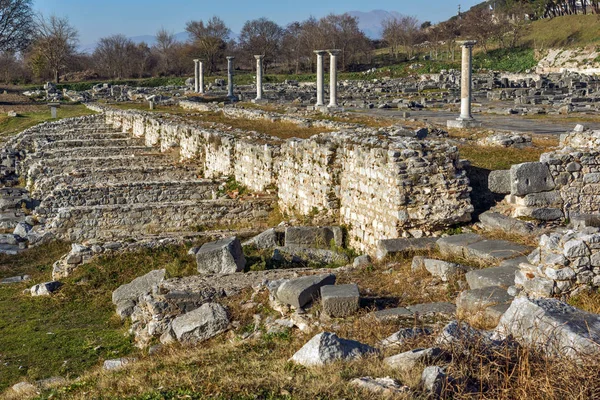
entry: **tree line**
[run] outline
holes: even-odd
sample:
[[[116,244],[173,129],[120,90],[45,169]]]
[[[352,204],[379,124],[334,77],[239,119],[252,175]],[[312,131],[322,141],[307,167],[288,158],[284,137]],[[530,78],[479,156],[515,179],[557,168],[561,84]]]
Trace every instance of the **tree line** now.
[[[67,18],[36,16],[32,10],[32,0],[1,0],[0,5],[0,70],[4,75],[0,79],[6,81],[21,79],[32,81],[52,80],[121,79],[161,76],[189,76],[193,71],[192,58],[203,59],[207,74],[214,74],[224,68],[226,55],[236,56],[235,67],[250,70],[255,68],[253,55],[263,54],[265,72],[295,74],[314,72],[316,60],[313,51],[320,49],[340,49],[339,68],[344,71],[355,71],[372,67],[376,48],[388,48],[388,55],[379,55],[379,62],[396,62],[413,59],[420,54],[427,53],[433,58],[454,59],[457,40],[463,36],[476,39],[486,51],[490,43],[500,47],[516,47],[529,20],[546,15],[548,9],[568,10],[577,1],[521,0],[491,0],[436,25],[408,16],[401,16],[384,21],[382,25],[382,40],[371,40],[360,30],[357,18],[344,14],[331,14],[319,19],[313,17],[282,26],[266,17],[247,21],[236,38],[223,20],[217,16],[202,20],[191,20],[184,27],[190,39],[185,42],[178,42],[173,33],[161,28],[156,33],[155,44],[137,43],[121,34],[101,38],[92,54],[78,52],[78,33]],[[583,0],[592,10],[600,0]]]

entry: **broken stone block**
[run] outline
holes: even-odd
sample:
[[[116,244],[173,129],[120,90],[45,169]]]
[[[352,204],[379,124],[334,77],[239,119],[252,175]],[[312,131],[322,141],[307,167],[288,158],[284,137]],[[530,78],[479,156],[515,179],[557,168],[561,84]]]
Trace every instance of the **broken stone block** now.
[[[221,333],[226,330],[229,324],[229,319],[227,312],[223,306],[217,303],[205,303],[200,308],[179,316],[174,319],[171,325],[172,330],[178,341],[186,343],[198,343],[209,339]]]
[[[468,284],[471,289],[478,289],[486,287],[494,287],[494,286],[507,288],[515,284],[515,273],[518,269],[518,266],[508,265],[506,266],[493,267],[473,270],[466,273],[465,277]]]
[[[411,311],[404,307],[396,307],[398,308],[393,308],[381,310],[377,311],[372,314],[374,318],[380,321],[390,321],[407,318],[412,318],[414,314]]]
[[[355,284],[348,284],[344,285],[330,285],[322,286],[320,290],[323,312],[327,315],[338,318],[346,317],[354,314],[358,311],[359,307],[360,296],[358,286]]]
[[[441,279],[442,281],[447,282],[453,278],[463,274],[471,268],[469,267],[441,260],[429,259],[423,259],[423,265],[426,270],[432,275]]]
[[[32,230],[32,226],[24,222],[19,222],[14,229],[13,234],[14,235],[21,238],[27,238],[28,233]]]
[[[0,280],[0,284],[10,284],[26,282],[32,279],[29,275],[19,275],[21,276],[10,277]]]
[[[19,382],[11,387],[11,390],[16,394],[23,397],[24,398],[32,396],[38,393],[38,388],[34,385],[28,382]]]
[[[355,267],[359,267],[368,265],[371,263],[371,259],[369,255],[363,255],[356,257],[353,262],[353,266]]]
[[[377,350],[367,345],[356,341],[339,338],[335,333],[323,332],[315,336],[293,355],[290,361],[309,367],[314,366],[322,366],[337,361],[345,361],[360,358],[367,355],[377,353]]]
[[[467,257],[467,246],[471,244],[479,242],[485,239],[480,235],[469,233],[465,234],[462,234],[450,236],[438,239],[436,242],[436,245],[442,255],[447,256],[452,256]]]
[[[456,300],[457,312],[461,315],[467,317],[474,317],[481,318],[487,323],[492,326],[496,326],[502,315],[508,308],[513,298],[508,294],[506,290],[499,287],[485,287],[483,288],[470,290],[461,292]]]
[[[387,397],[411,392],[409,386],[402,385],[397,381],[389,377],[382,378],[362,377],[353,379],[350,383],[352,385],[363,389],[369,392]]]
[[[434,248],[437,238],[399,238],[397,239],[390,239],[378,240],[377,247],[376,257],[381,260],[387,256],[392,256],[395,254],[413,251],[430,250]]]
[[[338,247],[343,247],[343,230],[339,227],[287,227],[285,233],[285,247],[302,247],[328,249],[333,244]]]
[[[151,292],[153,287],[157,285],[164,280],[166,270],[162,269],[163,270],[155,270],[135,279],[129,283],[121,286],[112,293],[112,301],[117,307],[117,314],[123,318],[130,316],[139,297],[143,295]]]
[[[510,170],[498,170],[494,171],[491,171],[488,177],[488,187],[491,192],[501,194],[507,194],[511,193],[511,187]]]
[[[117,359],[105,360],[103,364],[103,369],[108,371],[111,370],[117,370],[122,368],[129,364],[134,363],[132,362],[138,361],[134,358],[119,358]]]
[[[496,330],[503,337],[510,335],[522,344],[528,346],[534,346],[542,350],[549,355],[567,356],[575,359],[579,359],[600,354],[600,315],[586,312],[555,299],[530,299],[526,297],[516,297],[500,321]]]
[[[30,292],[31,296],[48,296],[57,291],[63,284],[57,281],[50,281],[52,282],[47,282],[35,285],[30,288]]]
[[[453,316],[456,311],[456,307],[454,304],[446,302],[437,302],[433,303],[427,303],[412,305],[405,307],[414,314],[418,314],[421,316],[440,315]]]
[[[447,354],[440,348],[428,348],[426,349],[416,349],[404,352],[384,359],[383,362],[387,365],[393,368],[405,371],[409,371],[421,365],[425,365],[437,362],[447,358]]]
[[[421,378],[421,384],[425,392],[432,396],[437,398],[441,396],[443,392],[447,389],[450,379],[445,373],[444,369],[437,366],[429,366],[423,370]]]
[[[401,346],[407,342],[416,338],[420,336],[429,335],[433,332],[428,328],[414,327],[416,328],[404,328],[396,332],[385,339],[381,341],[381,346],[384,347]]]
[[[503,215],[495,212],[488,211],[483,213],[479,217],[479,221],[484,228],[490,230],[498,230],[509,233],[515,233],[523,235],[530,235],[534,229],[533,224]]]
[[[278,235],[274,228],[271,228],[250,239],[246,241],[241,245],[246,246],[253,246],[259,249],[267,249],[274,248],[279,246]]]
[[[530,162],[514,165],[510,168],[511,179],[511,194],[521,196],[528,194],[553,190],[555,187],[554,181],[547,165],[540,162]]]
[[[280,302],[291,305],[296,308],[301,308],[318,297],[322,286],[335,284],[336,276],[332,274],[325,275],[319,275],[307,276],[289,280],[280,285],[277,291],[276,297]]]
[[[245,266],[246,261],[242,249],[240,240],[234,237],[203,244],[196,254],[197,269],[199,273],[205,273],[228,274],[243,271]]]
[[[516,243],[502,240],[483,240],[478,242],[468,245],[466,249],[466,256],[472,258],[492,262],[523,256],[529,254],[531,250],[525,246],[517,244]]]

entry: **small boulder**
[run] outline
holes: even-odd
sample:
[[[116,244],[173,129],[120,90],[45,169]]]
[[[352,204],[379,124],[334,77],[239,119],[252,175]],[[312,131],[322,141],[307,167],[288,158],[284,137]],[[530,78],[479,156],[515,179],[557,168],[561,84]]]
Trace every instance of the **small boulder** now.
[[[384,347],[401,346],[407,342],[407,341],[412,340],[420,336],[429,335],[433,332],[428,328],[424,328],[416,327],[414,328],[404,328],[381,341],[381,346]]]
[[[470,268],[462,265],[445,261],[433,259],[423,259],[423,265],[428,272],[432,275],[441,279],[442,281],[447,282],[456,277],[461,275],[470,270]]]
[[[58,281],[51,281],[35,285],[30,288],[30,292],[31,296],[48,296],[57,291],[62,285],[62,283]]]
[[[437,398],[441,396],[446,389],[449,383],[449,378],[446,374],[443,368],[436,366],[429,366],[423,370],[421,378],[421,384],[424,390],[428,395],[433,396]]]
[[[199,273],[205,273],[228,274],[243,271],[246,262],[239,239],[235,237],[224,239],[204,244],[196,254],[197,267]]]
[[[32,230],[32,226],[24,222],[19,222],[14,229],[13,234],[14,235],[23,239],[27,238],[28,233]]]
[[[166,269],[155,270],[135,279],[129,283],[121,286],[112,293],[112,301],[117,307],[117,313],[123,318],[124,318],[130,315],[139,297],[143,295],[151,292],[153,287],[157,285],[164,280]]]
[[[191,343],[198,343],[209,339],[221,333],[226,330],[229,324],[229,319],[227,312],[223,306],[217,303],[205,303],[200,308],[179,316],[173,320],[171,327],[176,337],[180,342]]]
[[[285,247],[295,247],[324,248],[326,249],[330,248],[332,244],[339,247],[343,247],[343,232],[341,228],[333,226],[335,227],[287,227],[285,233]]]
[[[246,241],[241,245],[246,246],[253,246],[259,249],[267,249],[274,248],[279,246],[278,237],[277,233],[274,228],[271,228],[250,239]]]
[[[19,382],[11,387],[11,390],[17,395],[25,397],[34,395],[38,392],[38,388],[34,385],[28,382]]]
[[[291,361],[308,367],[315,366],[321,366],[332,362],[356,359],[372,353],[376,353],[377,350],[369,346],[356,341],[339,338],[335,333],[323,332],[315,336],[291,357]]]
[[[115,359],[105,360],[103,364],[103,369],[108,371],[121,369],[127,365],[137,361],[136,359],[132,358],[117,358],[119,359]]]

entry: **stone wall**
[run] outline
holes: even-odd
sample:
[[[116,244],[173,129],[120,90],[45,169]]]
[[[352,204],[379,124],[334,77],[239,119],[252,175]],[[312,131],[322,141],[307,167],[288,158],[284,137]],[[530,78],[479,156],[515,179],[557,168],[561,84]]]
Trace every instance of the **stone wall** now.
[[[540,162],[514,165],[510,171],[506,171],[506,194],[506,203],[511,206],[513,217],[528,217],[540,220],[558,220],[567,219],[572,221],[600,217],[600,131],[585,130],[583,126],[579,126],[572,132],[561,136],[560,148],[552,152],[544,153],[540,158]]]
[[[564,234],[558,233],[553,233],[549,235],[543,235],[540,239],[539,246],[528,258],[529,263],[521,263],[515,277],[515,284],[531,296],[539,297],[563,296],[568,297],[589,290],[594,290],[600,288],[600,230],[589,228],[583,231],[568,231]]]
[[[203,129],[185,124],[177,117],[133,111],[111,111],[106,112],[106,122],[121,129],[129,129],[135,137],[144,137],[147,145],[159,146],[164,151],[177,146],[182,160],[193,158],[202,165],[204,178],[235,177],[236,181],[252,190],[261,191],[271,187],[277,190],[279,207],[285,212],[302,214],[323,213],[330,215],[349,227],[350,241],[355,248],[365,251],[373,251],[379,239],[432,235],[456,223],[470,220],[471,206],[469,196],[469,182],[459,165],[457,148],[437,140],[420,140],[404,137],[407,132],[376,132],[363,128],[334,133],[326,133],[304,140],[296,139],[284,140],[251,132],[232,131],[222,132],[216,129]],[[271,118],[269,113],[235,109],[235,117]],[[197,104],[198,110],[212,110],[212,106]],[[102,111],[102,106],[92,105],[95,110]],[[183,102],[182,107],[194,108],[188,104]]]

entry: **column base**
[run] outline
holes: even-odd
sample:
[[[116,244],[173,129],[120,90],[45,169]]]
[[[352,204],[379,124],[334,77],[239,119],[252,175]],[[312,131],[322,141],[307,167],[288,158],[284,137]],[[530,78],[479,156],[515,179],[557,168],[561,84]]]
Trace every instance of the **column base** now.
[[[463,119],[459,118],[455,120],[448,120],[447,123],[447,127],[450,128],[460,128],[458,129],[467,128],[477,128],[482,126],[482,123],[474,119]]]
[[[231,96],[227,96],[227,98],[229,101],[233,103],[234,102],[238,102],[239,100],[239,98],[237,96],[233,95]]]
[[[270,102],[268,101],[270,100],[262,98],[264,99],[252,99],[251,102],[257,104],[264,104]]]

